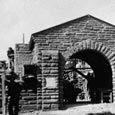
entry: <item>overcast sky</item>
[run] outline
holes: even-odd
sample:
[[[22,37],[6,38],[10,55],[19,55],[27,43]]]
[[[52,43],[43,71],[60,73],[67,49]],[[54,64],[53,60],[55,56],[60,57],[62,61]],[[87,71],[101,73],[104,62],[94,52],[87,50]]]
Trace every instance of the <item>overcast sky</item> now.
[[[115,25],[115,0],[0,0],[0,60],[7,60],[7,51],[8,47],[12,47],[14,48],[16,43],[22,43],[23,33],[25,34],[25,42],[28,43],[30,39],[31,34],[39,31],[62,23],[85,15],[88,14],[90,14],[96,17]]]

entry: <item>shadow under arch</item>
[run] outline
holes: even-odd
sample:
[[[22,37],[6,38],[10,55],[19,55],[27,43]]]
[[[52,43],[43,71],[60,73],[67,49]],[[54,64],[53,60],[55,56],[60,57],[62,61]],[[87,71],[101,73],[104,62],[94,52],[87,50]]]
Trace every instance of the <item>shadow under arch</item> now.
[[[72,55],[71,57],[70,55],[70,59],[74,58],[79,59],[81,59],[88,63],[90,65],[94,72],[95,76],[96,80],[95,78],[95,83],[97,88],[112,89],[112,72],[110,64],[104,55],[103,55],[99,52],[95,50],[85,49],[87,50],[82,50],[78,52],[77,53]]]

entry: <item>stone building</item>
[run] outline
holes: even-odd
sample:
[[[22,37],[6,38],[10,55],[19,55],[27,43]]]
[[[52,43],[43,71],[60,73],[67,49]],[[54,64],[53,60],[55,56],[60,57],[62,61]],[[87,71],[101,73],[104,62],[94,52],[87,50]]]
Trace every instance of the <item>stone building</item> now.
[[[65,61],[72,59],[80,59],[88,63],[91,67],[95,74],[96,78],[95,84],[101,89],[100,95],[103,103],[104,91],[109,91],[109,95],[111,100],[111,102],[115,102],[115,26],[97,18],[90,15],[87,15],[76,19],[50,28],[39,32],[33,33],[31,36],[29,44],[16,44],[15,51],[15,61],[14,59],[15,67],[15,72],[21,74],[22,76],[32,74],[36,76],[39,83],[43,87],[37,87],[37,91],[33,92],[31,89],[26,91],[27,90],[22,90],[22,99],[20,102],[22,110],[47,110],[45,109],[52,110],[61,109],[63,106],[63,80]]]

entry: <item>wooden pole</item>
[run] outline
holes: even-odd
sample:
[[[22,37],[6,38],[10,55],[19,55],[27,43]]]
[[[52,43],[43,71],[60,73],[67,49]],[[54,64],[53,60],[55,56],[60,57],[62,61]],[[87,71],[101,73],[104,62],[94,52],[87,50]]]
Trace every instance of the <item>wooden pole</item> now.
[[[23,44],[25,44],[25,34],[23,32]]]
[[[6,102],[5,97],[6,99],[5,92],[5,72],[3,68],[2,77],[2,114],[5,115],[6,115],[6,107],[5,106]]]

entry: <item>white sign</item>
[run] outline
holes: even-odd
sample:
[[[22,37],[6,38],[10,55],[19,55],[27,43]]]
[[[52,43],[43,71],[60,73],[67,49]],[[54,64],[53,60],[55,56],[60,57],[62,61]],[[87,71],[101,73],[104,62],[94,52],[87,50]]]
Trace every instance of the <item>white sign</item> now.
[[[49,88],[56,88],[57,85],[56,80],[55,78],[46,78],[46,87]]]

